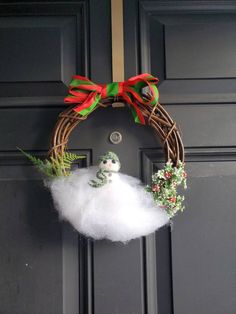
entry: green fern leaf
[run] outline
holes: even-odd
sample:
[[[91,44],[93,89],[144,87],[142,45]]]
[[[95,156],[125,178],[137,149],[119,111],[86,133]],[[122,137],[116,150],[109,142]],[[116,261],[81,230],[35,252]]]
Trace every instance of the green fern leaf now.
[[[53,174],[52,164],[47,160],[44,161],[39,158],[36,157],[26,152],[19,148],[18,149],[19,151],[28,158],[37,169],[46,175],[50,177],[51,177],[55,176]]]
[[[36,157],[28,153],[27,153],[21,149],[19,148],[18,148],[22,154],[26,156],[33,164],[34,166],[39,167],[39,168],[44,167],[44,161],[39,158]]]
[[[74,153],[66,152],[65,152],[62,157],[63,157],[63,162],[65,169],[70,169],[72,164],[75,160],[86,158],[86,156],[79,155]]]
[[[63,156],[64,160],[65,161],[72,162],[79,159],[83,159],[87,157],[86,156],[75,154],[76,153],[65,152]]]
[[[70,173],[71,166],[74,161],[80,159],[85,158],[85,156],[82,156],[77,154],[66,152],[62,154],[58,154],[56,158],[55,158],[51,156],[49,160],[48,159],[42,160],[26,152],[19,148],[18,148],[22,154],[24,154],[33,164],[33,165],[37,167],[37,169],[44,173],[47,176],[51,177],[68,176]]]

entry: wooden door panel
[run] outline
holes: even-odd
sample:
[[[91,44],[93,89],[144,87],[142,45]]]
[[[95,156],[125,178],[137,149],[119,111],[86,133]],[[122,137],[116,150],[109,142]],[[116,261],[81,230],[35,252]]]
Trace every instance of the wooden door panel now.
[[[83,74],[86,69],[86,62],[82,61],[85,57],[88,44],[86,34],[87,23],[86,8],[85,3],[82,2],[75,5],[67,4],[49,5],[37,4],[39,5],[21,4],[7,5],[1,6],[0,29],[1,43],[2,43],[0,67],[0,88],[1,106],[12,105],[17,106],[28,105],[30,106],[56,104],[63,104],[63,98],[67,90],[67,86],[71,79],[71,75],[78,72]]]
[[[236,235],[234,226],[235,216],[235,209],[233,200],[236,190],[235,186],[236,156],[232,151],[228,153],[218,150],[214,155],[205,153],[203,157],[200,150],[195,158],[192,156],[188,162],[189,182],[190,187],[186,194],[186,203],[188,210],[184,213],[182,217],[177,217],[174,223],[172,239],[173,257],[172,263],[173,267],[173,277],[174,307],[175,313],[187,313],[218,314],[225,313],[229,314],[234,313],[236,306],[236,299],[235,295],[236,283],[236,273],[235,268],[236,256],[232,248],[234,246],[233,241]],[[187,254],[182,254],[184,250]]]
[[[1,82],[17,83],[24,82],[50,82],[58,82],[64,83],[69,81],[71,73],[75,72],[76,19],[74,17],[58,16],[49,17],[43,16],[40,17],[24,16],[22,17],[6,17],[1,19],[1,32],[0,34],[3,47],[2,49],[0,67]]]
[[[17,146],[41,157],[45,157],[49,146],[50,135],[58,115],[65,107],[63,101],[71,76],[75,74],[88,75],[89,71],[92,79],[105,82],[110,80],[111,73],[110,58],[111,54],[110,35],[110,13],[109,0],[98,4],[96,1],[62,2],[33,3],[29,2],[0,5],[0,37],[3,48],[0,52],[1,59],[0,92],[1,141],[0,145],[1,219],[0,267],[1,271],[0,313],[23,314],[45,313],[54,314],[64,313],[69,314],[92,313],[91,295],[93,294],[92,273],[92,248],[91,241],[79,236],[69,224],[58,221],[58,216],[53,206],[49,191],[44,188],[41,178],[20,153],[15,150]],[[88,157],[84,166],[90,164],[92,160],[91,149],[79,150]],[[75,135],[70,144],[78,152],[80,138]],[[102,57],[97,58],[97,49]],[[85,144],[86,149],[93,146]]]
[[[234,203],[235,161],[235,84],[234,51],[236,47],[233,39],[236,32],[235,18],[236,7],[233,2],[224,3],[217,1],[208,2],[194,1],[139,1],[125,2],[126,75],[149,71],[160,78],[160,102],[166,105],[167,110],[180,126],[187,149],[187,165],[190,177],[186,194],[186,211],[174,219],[172,231],[169,236],[171,252],[171,264],[168,271],[171,284],[168,289],[174,306],[167,313],[186,314],[191,313],[224,313],[233,314],[236,308],[235,287],[236,278],[234,270],[235,259],[234,242],[235,233],[233,223],[235,219]],[[150,172],[160,167],[160,157],[155,157],[155,150],[150,149],[146,154],[148,159],[151,159],[154,166],[150,168]],[[129,56],[131,47],[133,52],[133,57]],[[158,307],[159,313],[166,313]],[[134,12],[132,21],[130,12]]]
[[[181,15],[178,19],[174,19],[165,25],[166,72],[166,79],[198,79],[225,78],[236,78],[236,73],[235,63],[236,48],[233,40],[236,26],[235,19],[235,14],[229,14],[225,16],[201,15],[196,14],[192,17]]]
[[[0,185],[1,191],[0,198],[1,208],[0,212],[1,218],[0,239],[1,255],[0,262],[1,266],[0,287],[0,297],[1,301],[0,312],[5,314],[16,313],[62,313],[62,253],[60,245],[61,241],[61,228],[57,221],[57,216],[53,209],[49,194],[32,173],[35,169],[24,169],[29,167],[25,166],[21,158],[12,158],[9,154],[7,161],[3,159],[0,164],[1,174]]]
[[[235,21],[236,11],[234,6],[225,5],[223,9],[219,2],[215,1],[210,4],[191,1],[186,5],[176,4],[175,0],[167,5],[162,1],[139,1],[140,5],[140,48],[141,56],[140,60],[142,71],[149,71],[158,76],[161,82],[159,87],[161,96],[162,103],[198,103],[235,102],[236,98],[235,89],[235,45],[233,40],[236,26]]]
[[[94,247],[94,301],[95,313],[133,313],[144,313],[144,302],[143,298],[144,278],[144,273],[142,246],[142,240],[130,241],[129,245],[117,244],[105,241],[95,242]]]
[[[183,135],[183,139],[186,147],[204,146],[205,147],[221,147],[222,145],[226,147],[235,146],[236,141],[235,140],[234,134],[236,134],[235,124],[236,114],[236,108],[235,104],[213,104],[209,105],[204,103],[199,105],[194,104],[180,105],[175,106],[173,105],[167,105],[166,107],[168,111],[178,123],[181,131]]]

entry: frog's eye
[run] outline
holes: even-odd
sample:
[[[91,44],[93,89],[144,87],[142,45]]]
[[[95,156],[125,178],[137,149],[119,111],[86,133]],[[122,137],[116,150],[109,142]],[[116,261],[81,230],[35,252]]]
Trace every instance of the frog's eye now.
[[[107,162],[107,160],[105,160],[104,159],[103,164],[106,164]]]
[[[113,159],[112,162],[114,164],[117,162]]]

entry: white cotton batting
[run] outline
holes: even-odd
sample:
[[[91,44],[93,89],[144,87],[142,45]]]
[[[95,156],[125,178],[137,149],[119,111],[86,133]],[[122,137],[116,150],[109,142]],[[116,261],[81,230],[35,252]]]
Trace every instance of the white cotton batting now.
[[[76,170],[70,176],[61,178],[54,179],[47,184],[51,191],[55,206],[62,218],[70,222],[76,230],[85,235],[97,239],[108,239],[112,241],[120,241],[125,242],[138,237],[147,235],[153,232],[162,226],[168,223],[168,214],[155,204],[151,195],[145,191],[144,187],[139,180],[130,176],[119,173],[113,173],[112,182],[97,188],[92,187],[87,183],[91,180],[96,178],[97,167],[91,167],[89,168]]]

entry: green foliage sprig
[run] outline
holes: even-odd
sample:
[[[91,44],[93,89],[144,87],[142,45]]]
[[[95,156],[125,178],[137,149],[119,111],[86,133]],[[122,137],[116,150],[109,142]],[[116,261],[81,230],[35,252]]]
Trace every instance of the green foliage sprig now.
[[[43,160],[32,155],[26,152],[19,148],[18,148],[21,152],[23,154],[28,158],[37,169],[45,175],[49,177],[53,178],[61,176],[67,176],[71,174],[71,167],[72,163],[76,160],[85,158],[85,156],[79,155],[74,153],[66,152],[57,155],[57,159],[51,156],[47,159]]]
[[[152,175],[152,182],[151,186],[147,186],[145,189],[151,193],[154,199],[157,204],[164,208],[164,210],[168,213],[169,217],[173,217],[178,211],[183,211],[185,207],[183,206],[184,196],[178,194],[177,187],[182,185],[186,190],[187,186],[186,183],[186,179],[187,175],[184,169],[184,164],[180,162],[178,166],[174,167],[172,162],[167,162],[164,168],[160,170],[156,173]]]

